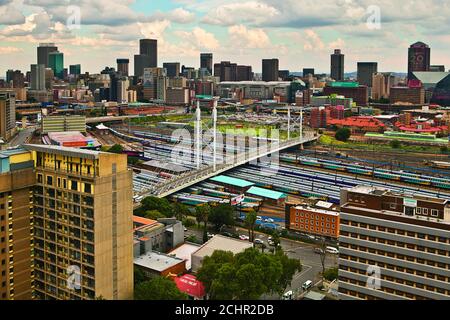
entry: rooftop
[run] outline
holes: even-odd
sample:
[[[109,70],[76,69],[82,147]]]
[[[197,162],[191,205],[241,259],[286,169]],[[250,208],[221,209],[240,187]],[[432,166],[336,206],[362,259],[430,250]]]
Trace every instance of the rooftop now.
[[[178,258],[182,259],[186,261],[186,269],[189,270],[191,269],[191,258],[193,253],[197,251],[200,247],[200,245],[189,243],[184,243],[184,244],[175,249],[170,252],[169,253],[170,256],[174,256]]]
[[[50,145],[40,145],[28,144],[24,145],[25,149],[32,151],[63,155],[63,156],[83,158],[95,160],[98,159],[100,154],[107,154],[99,151],[88,150],[69,147],[65,147]]]
[[[158,272],[162,272],[183,262],[184,260],[174,257],[153,251],[149,251],[149,252],[134,259],[134,264],[138,266],[157,271]]]
[[[333,87],[339,87],[354,88],[358,88],[360,86],[358,82],[330,82],[328,85],[328,86]]]
[[[237,187],[245,188],[246,187],[252,186],[255,184],[254,183],[244,180],[226,176],[222,175],[209,179],[212,181],[230,185]]]
[[[210,256],[217,250],[227,251],[231,252],[235,254],[242,252],[249,248],[253,248],[253,244],[247,241],[243,241],[219,235],[216,235],[203,245],[195,252],[192,255],[199,257],[203,257]]]
[[[335,216],[335,217],[339,216],[339,212],[335,211],[321,209],[308,206],[298,206],[294,208],[297,210],[305,210],[314,213],[322,214],[331,216]]]
[[[277,200],[288,197],[287,196],[287,195],[283,193],[267,189],[260,188],[258,187],[252,187],[246,192],[249,194],[250,194],[267,198],[275,200]]]

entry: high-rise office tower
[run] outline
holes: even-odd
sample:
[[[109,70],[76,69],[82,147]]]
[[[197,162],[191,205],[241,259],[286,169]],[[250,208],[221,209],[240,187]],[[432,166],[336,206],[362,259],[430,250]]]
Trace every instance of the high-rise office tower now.
[[[52,89],[54,78],[54,73],[52,69],[50,68],[46,68],[45,71],[45,89]]]
[[[8,70],[6,74],[6,80],[9,86],[12,82],[12,87],[15,88],[23,88],[24,86],[25,81],[25,77],[23,73],[19,70]]]
[[[15,131],[16,125],[15,105],[16,97],[15,91],[11,89],[1,89],[0,92],[0,136],[3,140],[7,140],[11,138]]]
[[[219,77],[221,82],[226,81],[236,81],[237,75],[237,65],[236,63],[232,63],[229,61],[222,61],[221,63],[217,64],[214,65],[214,75],[215,77]]]
[[[377,73],[378,71],[378,63],[376,62],[358,62],[357,65],[357,79],[360,84],[365,86],[372,87],[372,80],[373,74]]]
[[[49,54],[53,52],[57,52],[58,51],[58,47],[53,43],[41,43],[37,49],[37,64],[43,64],[47,69],[49,66]]]
[[[252,81],[253,77],[252,67],[250,66],[238,65],[236,71],[236,81]]]
[[[60,79],[64,79],[64,57],[63,53],[56,51],[58,52],[53,52],[49,53],[49,59],[48,57],[49,63],[48,62],[49,66],[53,71],[55,76],[56,77]]]
[[[46,86],[45,85],[45,65],[41,64],[34,64],[32,65],[31,66],[31,90],[41,91],[45,90]]]
[[[279,60],[277,59],[263,59],[262,62],[262,80],[267,82],[272,81],[278,81],[279,71]]]
[[[165,67],[167,76],[171,78],[176,77],[178,77],[180,74],[180,63],[178,62],[170,62],[168,63],[163,63],[163,67],[164,69]]]
[[[303,71],[303,77],[307,77],[309,75],[315,76],[315,69],[313,68],[304,68]]]
[[[202,68],[207,69],[211,76],[212,74],[213,76],[213,54],[211,53],[201,53],[200,56],[200,68]]]
[[[129,75],[129,59],[118,59],[116,60],[117,64],[117,72],[118,72],[123,76],[128,77]]]
[[[33,253],[33,207],[29,207],[33,200],[33,188],[35,184],[34,163],[31,154],[23,149],[0,151],[0,273],[0,300],[29,300],[33,298],[33,285],[34,277],[33,266],[34,262]]]
[[[288,81],[288,80],[290,76],[290,71],[288,70],[279,70],[278,74],[278,78],[282,80],[283,81]]]
[[[422,42],[418,42],[411,45],[408,50],[408,79],[410,80],[414,79],[412,73],[416,71],[429,71],[430,69],[431,50],[429,46]]]
[[[350,300],[376,299],[399,300],[450,300],[449,278],[450,246],[450,201],[446,199],[429,198],[424,196],[403,194],[369,186],[358,186],[350,189],[342,189],[341,194],[339,268],[339,295],[341,299]]]
[[[158,63],[157,44],[157,40],[153,39],[141,39],[140,42],[140,55],[145,55],[149,57],[149,61],[150,66],[148,67],[157,67]]]
[[[345,66],[344,68],[345,60],[345,55],[341,53],[341,49],[336,49],[332,55],[331,56],[331,78],[337,81],[343,81],[344,79],[344,72]]]
[[[81,75],[81,65],[79,64],[75,64],[77,65],[70,65],[69,68],[69,74],[72,75],[77,75],[75,76]]]
[[[372,94],[371,92],[372,99],[376,100],[385,99],[389,99],[390,95],[390,89],[395,83],[395,76],[390,73],[377,73],[373,75],[372,80]]]
[[[120,103],[127,103],[128,101],[128,89],[130,85],[130,84],[129,80],[125,77],[118,79],[117,88],[117,102]]]
[[[36,184],[34,190],[34,219],[35,295],[37,299],[69,299],[73,300],[103,298],[108,300],[131,299],[133,294],[132,174],[127,168],[127,157],[123,155],[56,146],[26,145],[25,148],[33,153],[35,164]]]

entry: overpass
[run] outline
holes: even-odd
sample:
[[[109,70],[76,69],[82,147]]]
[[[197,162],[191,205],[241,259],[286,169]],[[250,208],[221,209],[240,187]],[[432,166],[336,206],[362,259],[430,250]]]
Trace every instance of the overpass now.
[[[273,143],[264,147],[260,147],[255,150],[249,150],[240,154],[233,156],[233,162],[208,166],[208,167],[190,171],[184,174],[177,176],[151,187],[147,193],[143,194],[144,197],[149,196],[155,196],[159,198],[163,198],[208,179],[237,167],[256,160],[287,149],[303,145],[303,144],[315,141],[320,137],[313,132],[305,132],[302,139],[298,138],[280,142]]]

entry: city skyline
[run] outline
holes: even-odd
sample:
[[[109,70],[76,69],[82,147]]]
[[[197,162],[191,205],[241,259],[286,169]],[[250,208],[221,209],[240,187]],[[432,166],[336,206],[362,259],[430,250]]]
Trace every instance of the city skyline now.
[[[140,38],[153,38],[158,40],[159,59],[158,66],[162,66],[163,62],[178,62],[187,66],[199,67],[199,53],[204,52],[214,53],[214,62],[229,61],[252,66],[257,73],[261,72],[261,60],[275,57],[280,60],[280,70],[300,71],[304,68],[315,68],[318,73],[330,73],[329,57],[335,49],[341,49],[346,56],[345,73],[354,72],[358,61],[378,61],[380,71],[407,72],[407,51],[410,44],[419,41],[425,42],[432,48],[431,63],[449,66],[450,62],[444,47],[447,37],[445,33],[445,21],[439,21],[443,11],[450,9],[435,0],[424,1],[419,4],[407,3],[399,12],[399,4],[392,4],[387,1],[378,1],[380,16],[380,29],[371,28],[366,24],[371,15],[370,2],[346,0],[316,4],[310,1],[286,1],[280,5],[271,0],[235,1],[137,1],[121,0],[103,6],[103,1],[75,1],[1,0],[0,38],[3,44],[0,53],[3,62],[0,68],[0,75],[10,68],[26,71],[36,62],[36,48],[40,42],[54,42],[65,56],[65,64],[81,64],[83,72],[99,73],[105,66],[114,66],[117,58],[130,59],[130,69],[134,65],[133,56],[138,50]],[[73,4],[80,9],[80,30],[73,25],[78,20],[69,18],[77,11]],[[120,20],[114,12],[121,12]]]

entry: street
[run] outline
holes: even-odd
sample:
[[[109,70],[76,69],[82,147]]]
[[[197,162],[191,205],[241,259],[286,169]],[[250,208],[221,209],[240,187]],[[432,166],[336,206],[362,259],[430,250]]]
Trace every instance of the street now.
[[[315,245],[285,239],[281,239],[281,246],[284,252],[291,258],[300,260],[302,264],[302,271],[294,275],[291,286],[285,290],[286,292],[291,290],[295,293],[302,294],[302,286],[306,281],[311,280],[316,285],[321,279],[320,273],[322,272],[322,266],[320,258],[320,254],[314,252]],[[327,254],[325,265],[325,269],[337,267],[338,259],[338,255]],[[268,236],[264,234],[256,233],[255,238],[262,240],[267,247],[266,252],[272,247],[268,244]],[[198,239],[202,239],[202,232],[198,230],[188,228],[188,232],[184,233],[188,236],[195,235]],[[234,232],[239,235],[248,235],[247,230],[240,228],[234,228]],[[277,295],[266,295],[261,299],[268,300],[278,300],[281,298]]]

